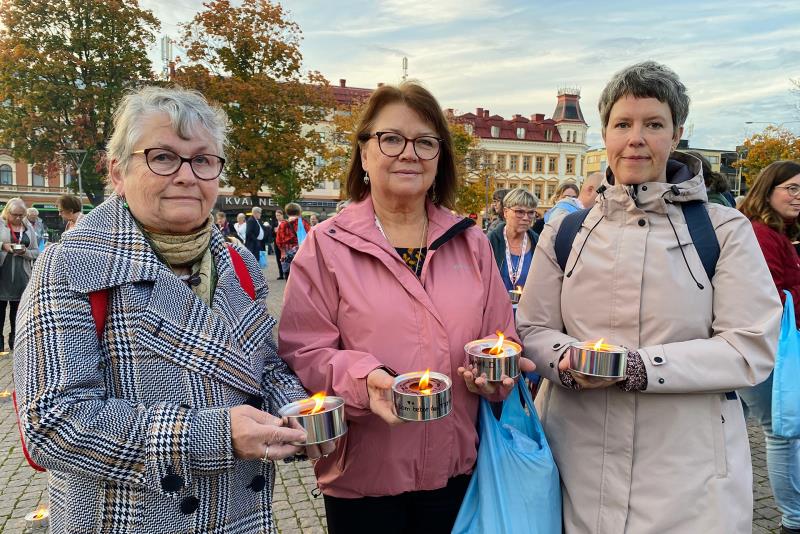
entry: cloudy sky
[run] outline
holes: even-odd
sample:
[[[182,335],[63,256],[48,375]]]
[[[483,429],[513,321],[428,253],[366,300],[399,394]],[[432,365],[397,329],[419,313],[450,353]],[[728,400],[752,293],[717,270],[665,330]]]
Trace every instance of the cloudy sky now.
[[[481,106],[506,117],[554,112],[558,87],[581,87],[581,106],[589,126],[589,144],[601,145],[596,103],[603,86],[616,70],[647,58],[666,63],[678,73],[691,92],[692,104],[687,126],[691,147],[730,149],[767,124],[747,125],[747,120],[782,124],[800,134],[800,95],[791,94],[791,79],[800,79],[800,1],[703,1],[637,2],[610,0],[603,2],[516,0],[287,0],[282,3],[303,31],[302,51],[306,69],[318,70],[333,83],[344,77],[350,86],[374,88],[378,82],[397,83],[402,75],[402,57],[409,58],[409,77],[421,80],[436,96],[442,105],[465,113]],[[161,19],[164,33],[178,37],[177,23],[187,21],[202,7],[201,0],[140,0]]]

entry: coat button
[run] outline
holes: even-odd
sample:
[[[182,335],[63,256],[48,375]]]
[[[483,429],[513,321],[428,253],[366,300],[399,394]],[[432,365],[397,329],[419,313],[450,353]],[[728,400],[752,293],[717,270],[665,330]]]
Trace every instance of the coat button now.
[[[183,514],[188,515],[192,514],[198,509],[199,505],[199,499],[194,496],[189,496],[184,498],[181,502],[180,506],[180,510]]]
[[[644,219],[639,219],[638,221],[638,225],[641,227],[645,226],[646,224],[646,220]]]
[[[554,368],[555,366],[556,365],[552,362],[549,364],[551,368]]]
[[[658,382],[661,384],[664,384],[665,382],[666,381],[662,378],[659,378]]]
[[[179,475],[175,474],[169,474],[161,479],[161,483],[162,489],[166,492],[170,493],[175,492],[179,490],[183,487],[185,482],[183,477]]]
[[[648,189],[646,185],[643,185],[642,188],[643,191],[647,191],[647,189]]]
[[[189,410],[191,409],[191,405],[184,403],[183,403],[178,406],[182,409]]]
[[[329,232],[331,234],[335,234],[336,232],[336,230],[334,229],[330,229]]]
[[[256,493],[261,492],[265,488],[266,484],[266,478],[262,475],[254,476],[251,482],[248,486],[252,491]]]
[[[553,349],[557,349],[560,348],[561,344],[559,343],[557,343],[553,345]]]
[[[654,358],[654,361],[657,363],[661,363],[663,362],[663,358],[659,356],[658,356]]]

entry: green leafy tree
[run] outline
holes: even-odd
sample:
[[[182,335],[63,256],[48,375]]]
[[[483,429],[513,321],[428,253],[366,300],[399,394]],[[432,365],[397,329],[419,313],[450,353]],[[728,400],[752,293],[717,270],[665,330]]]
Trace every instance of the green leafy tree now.
[[[742,168],[747,184],[751,185],[762,169],[771,163],[780,160],[800,160],[800,138],[787,129],[769,125],[764,131],[753,135],[743,143],[747,156],[738,163]]]
[[[153,76],[147,50],[160,26],[151,12],[140,8],[136,0],[1,0],[0,5],[0,103],[0,145],[10,149],[14,157],[36,163],[36,169],[54,175],[69,164],[75,167],[72,155],[80,162],[84,155],[74,151],[87,151],[81,169],[83,190],[94,205],[104,198],[105,176],[104,149],[112,128],[112,113],[122,95],[129,89],[152,80]],[[70,185],[77,191],[77,180]]]
[[[315,155],[322,153],[322,138],[313,126],[324,118],[331,107],[330,90],[326,80],[317,72],[301,73],[300,30],[297,24],[289,20],[281,6],[264,0],[242,0],[241,5],[235,6],[227,0],[213,0],[185,26],[182,43],[192,64],[179,68],[175,80],[182,85],[199,89],[209,98],[221,104],[228,113],[231,125],[225,179],[239,195],[248,195],[254,200],[265,185],[282,199],[295,200],[303,190],[312,190],[319,179]]]

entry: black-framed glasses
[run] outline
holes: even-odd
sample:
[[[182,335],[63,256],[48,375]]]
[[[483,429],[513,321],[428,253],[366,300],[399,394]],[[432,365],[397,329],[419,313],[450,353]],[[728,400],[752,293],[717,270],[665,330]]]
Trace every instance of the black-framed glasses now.
[[[415,153],[420,160],[432,160],[438,156],[441,148],[441,139],[437,137],[427,135],[414,138],[408,138],[395,132],[379,131],[372,134],[378,139],[379,148],[382,153],[389,157],[396,157],[402,154],[406,147],[408,142],[411,142]]]
[[[800,185],[792,184],[785,186],[776,186],[775,189],[783,189],[792,197],[797,199],[800,195]]]
[[[188,158],[183,157],[171,150],[163,148],[147,148],[130,153],[134,155],[143,154],[148,167],[153,173],[162,176],[168,176],[177,172],[184,163],[188,163],[195,177],[201,180],[213,180],[219,177],[224,167],[225,159],[219,156],[208,154],[198,154]]]

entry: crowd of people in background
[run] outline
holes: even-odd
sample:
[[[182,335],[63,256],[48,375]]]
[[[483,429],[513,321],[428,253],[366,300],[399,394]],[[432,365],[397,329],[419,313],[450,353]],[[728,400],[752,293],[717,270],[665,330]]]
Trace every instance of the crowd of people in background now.
[[[464,362],[464,344],[500,331],[525,348],[520,369],[536,388],[535,404],[561,477],[563,529],[568,534],[662,532],[745,533],[752,527],[752,474],[745,414],[758,418],[766,437],[769,475],[786,534],[800,534],[800,441],[774,435],[770,421],[771,376],[785,291],[800,301],[800,162],[777,161],[763,169],[738,207],[725,180],[700,153],[677,151],[689,109],[688,91],[674,71],[653,61],[625,67],[609,80],[598,103],[609,168],[580,180],[560,183],[546,205],[528,188],[496,189],[482,229],[453,210],[458,179],[447,119],[432,93],[414,81],[375,89],[358,121],[346,182],[347,197],[325,221],[292,201],[268,216],[258,205],[246,213],[212,212],[225,162],[226,113],[192,90],[146,87],[124,98],[107,149],[114,195],[85,215],[80,198],[65,194],[56,203],[65,228],[54,241],[36,210],[17,197],[7,202],[0,217],[0,322],[9,310],[10,336],[0,336],[0,350],[14,349],[21,427],[33,458],[49,471],[53,531],[143,530],[272,531],[273,461],[302,453],[312,458],[331,533],[386,532],[450,532],[471,482],[480,444],[477,417],[481,397],[497,412],[517,385],[508,375],[493,383]],[[453,413],[433,424],[406,424],[389,400],[395,375],[427,368],[452,377]],[[318,391],[344,398],[349,432],[338,442],[304,446],[305,431],[276,416],[278,407]],[[626,376],[611,380],[576,373],[565,353],[572,343],[603,338],[625,347]],[[265,302],[268,286],[263,272],[274,253],[279,280],[288,279],[276,343]],[[175,201],[174,191],[191,191],[197,203]]]

